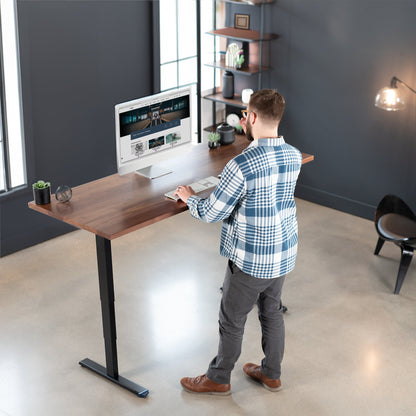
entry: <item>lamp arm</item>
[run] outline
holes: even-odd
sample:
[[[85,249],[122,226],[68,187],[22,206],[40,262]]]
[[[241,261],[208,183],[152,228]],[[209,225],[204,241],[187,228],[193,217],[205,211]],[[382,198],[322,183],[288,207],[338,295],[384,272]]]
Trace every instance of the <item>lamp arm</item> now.
[[[393,76],[391,80],[391,88],[397,88],[397,83],[399,83],[404,86],[408,88],[411,91],[416,94],[416,91],[403,81],[394,76]]]

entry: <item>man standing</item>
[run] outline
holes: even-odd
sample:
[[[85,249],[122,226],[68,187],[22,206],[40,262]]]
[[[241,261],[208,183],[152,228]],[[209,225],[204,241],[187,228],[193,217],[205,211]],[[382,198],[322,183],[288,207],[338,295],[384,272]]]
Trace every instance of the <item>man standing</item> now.
[[[240,123],[251,143],[242,153],[231,160],[223,170],[219,184],[208,199],[198,198],[189,186],[179,186],[175,192],[189,207],[191,215],[206,222],[223,221],[221,236],[220,254],[229,259],[224,280],[222,298],[219,315],[219,346],[217,355],[210,363],[206,374],[192,378],[182,378],[181,383],[185,390],[197,393],[229,395],[231,372],[240,354],[245,323],[248,314],[257,302],[262,332],[262,345],[264,357],[260,365],[248,363],[244,365],[244,372],[251,378],[261,383],[270,391],[280,390],[281,363],[284,350],[284,327],[281,294],[285,277],[295,266],[298,234],[294,192],[302,161],[301,152],[284,142],[283,137],[278,135],[278,128],[285,106],[284,98],[275,90],[267,89],[252,94],[248,106]]]

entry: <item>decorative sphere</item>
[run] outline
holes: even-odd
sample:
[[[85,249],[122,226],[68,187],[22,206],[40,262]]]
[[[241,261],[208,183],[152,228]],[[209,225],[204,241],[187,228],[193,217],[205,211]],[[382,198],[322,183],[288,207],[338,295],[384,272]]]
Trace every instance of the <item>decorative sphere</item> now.
[[[70,187],[66,185],[59,185],[55,193],[55,195],[56,199],[60,202],[67,202],[71,199],[72,195],[72,191]]]

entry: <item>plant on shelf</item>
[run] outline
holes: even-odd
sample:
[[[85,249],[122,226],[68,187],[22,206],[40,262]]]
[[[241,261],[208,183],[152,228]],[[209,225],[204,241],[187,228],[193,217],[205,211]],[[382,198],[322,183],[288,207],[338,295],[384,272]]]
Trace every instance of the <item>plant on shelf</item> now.
[[[244,132],[243,127],[239,124],[235,125],[234,127],[236,131],[236,135],[237,134],[241,135],[245,133]]]
[[[232,43],[228,45],[225,57],[225,65],[233,68],[240,69],[245,61],[244,52],[244,50],[239,48],[239,47],[236,43]]]
[[[244,53],[242,49],[240,49],[234,59],[235,59],[235,67],[238,69],[240,69],[242,66],[245,60],[244,55]]]
[[[220,134],[216,132],[210,132],[208,135],[208,147],[211,148],[216,148],[220,146]]]
[[[35,203],[41,205],[50,203],[50,182],[46,182],[42,180],[40,180],[32,184],[32,186]]]

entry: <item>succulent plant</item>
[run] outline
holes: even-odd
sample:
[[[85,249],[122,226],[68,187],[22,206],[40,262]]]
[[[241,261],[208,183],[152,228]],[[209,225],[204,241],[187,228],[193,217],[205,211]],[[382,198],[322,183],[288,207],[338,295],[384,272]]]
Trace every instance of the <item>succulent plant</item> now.
[[[36,189],[44,189],[50,187],[50,182],[46,182],[42,180],[40,180],[33,184],[33,188]]]
[[[208,134],[208,140],[211,142],[215,142],[220,140],[220,134],[216,132],[212,132]]]

